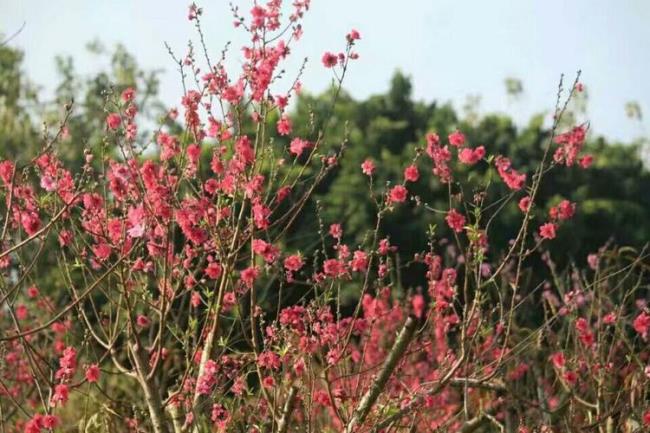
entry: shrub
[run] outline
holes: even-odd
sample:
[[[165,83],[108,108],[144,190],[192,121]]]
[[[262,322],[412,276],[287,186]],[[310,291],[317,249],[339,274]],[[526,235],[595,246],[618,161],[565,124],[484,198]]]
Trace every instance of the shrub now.
[[[27,162],[5,159],[0,164],[2,208],[0,313],[2,358],[0,416],[8,431],[153,431],[157,433],[196,431],[290,432],[487,431],[639,430],[650,424],[646,401],[649,376],[647,341],[650,328],[645,283],[646,253],[607,245],[589,258],[587,269],[558,270],[545,247],[580,206],[562,199],[543,221],[536,221],[532,211],[546,172],[591,162],[583,152],[586,124],[558,133],[567,102],[580,87],[578,78],[567,91],[560,82],[552,132],[535,171],[525,172],[492,149],[473,144],[458,129],[445,138],[430,131],[399,178],[385,184],[374,183],[376,164],[369,158],[358,169],[367,176],[367,191],[376,206],[375,225],[359,245],[344,243],[345,221],[324,221],[317,211],[320,246],[310,255],[291,249],[292,227],[320,182],[345,158],[346,142],[327,147],[329,117],[313,119],[307,136],[296,136],[287,104],[300,92],[300,75],[284,90],[282,64],[302,34],[301,20],[310,2],[294,1],[286,24],[280,1],[254,6],[246,18],[233,8],[235,24],[250,36],[238,75],[228,71],[226,53],[214,63],[205,44],[201,46],[208,72],[203,73],[194,49],[177,61],[185,90],[181,103],[184,128],[178,133],[163,125],[181,114],[172,109],[150,142],[138,142],[136,89],[126,87],[107,94],[103,147],[86,151],[81,171],[71,172],[57,156],[70,105],[58,130],[48,136],[39,153]],[[424,234],[429,246],[402,263],[397,245],[379,235],[382,224],[394,212],[422,212],[442,214],[452,236],[444,240],[434,225]],[[505,207],[519,206],[521,217],[517,234],[502,255],[490,250],[491,224]],[[336,83],[330,117],[361,36],[352,29],[341,53],[325,52],[321,67],[330,68]],[[449,188],[448,206],[436,209],[421,200],[410,188],[430,175]],[[62,286],[37,287],[32,283],[34,265],[54,254]],[[544,285],[530,287],[526,268],[535,257],[545,262],[551,277]],[[419,273],[427,284],[406,294],[396,289],[402,272]],[[188,12],[201,37],[201,9],[192,4]],[[356,289],[352,306],[340,296],[342,286]],[[485,183],[470,176],[478,167],[490,173]],[[509,192],[494,198],[491,187],[502,182]]]

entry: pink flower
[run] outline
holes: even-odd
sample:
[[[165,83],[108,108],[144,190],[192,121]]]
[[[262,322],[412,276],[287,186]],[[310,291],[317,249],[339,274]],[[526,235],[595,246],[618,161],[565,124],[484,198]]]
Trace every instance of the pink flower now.
[[[259,239],[255,239],[252,241],[253,251],[262,257],[266,263],[273,263],[279,254],[279,250],[271,244],[263,240]]]
[[[561,352],[556,352],[556,353],[551,354],[550,359],[554,367],[561,370],[565,366],[566,360],[564,354]]]
[[[416,182],[419,178],[420,175],[418,169],[415,165],[409,165],[404,171],[404,177],[406,181],[412,182]]]
[[[59,384],[55,386],[54,392],[51,399],[51,405],[56,407],[59,403],[64,406],[67,402],[69,397],[69,390],[67,384]]]
[[[55,374],[55,379],[63,379],[68,378],[74,375],[77,367],[77,363],[76,358],[77,353],[74,347],[69,346],[64,349],[63,354],[59,360],[60,367]]]
[[[424,298],[421,294],[417,294],[412,298],[411,302],[413,309],[414,314],[419,320],[423,317],[425,306],[425,302]]]
[[[353,29],[346,35],[346,39],[350,42],[361,39],[360,35],[358,31],[354,29]]]
[[[611,325],[615,323],[617,318],[616,313],[614,312],[610,312],[603,317],[603,323],[606,325]]]
[[[330,68],[331,68],[337,65],[338,59],[337,55],[334,54],[330,52],[325,52],[322,57],[322,62],[325,67]]]
[[[292,129],[292,125],[291,121],[287,115],[284,115],[278,120],[277,125],[277,132],[281,135],[287,135],[291,133]]]
[[[650,331],[650,316],[645,312],[641,312],[635,319],[633,323],[633,327],[635,331],[639,334],[645,339]]]
[[[85,376],[87,381],[91,383],[94,383],[98,381],[100,375],[100,371],[98,365],[96,364],[90,364],[92,365],[88,366],[85,372]]]
[[[230,420],[230,413],[220,404],[216,403],[212,405],[211,415],[211,419],[215,424],[219,432],[220,431],[226,431],[226,429]]]
[[[555,224],[553,223],[548,222],[539,227],[539,232],[540,236],[545,239],[554,239],[556,235],[556,230],[557,228]]]
[[[500,176],[504,182],[510,189],[514,190],[518,190],[522,188],[526,180],[526,174],[521,174],[511,167],[511,163],[509,159],[500,155],[495,158],[495,165]]]
[[[136,318],[136,323],[139,327],[144,328],[148,327],[150,323],[150,321],[148,317],[144,315],[138,315]]]
[[[573,386],[577,383],[578,379],[578,375],[573,371],[568,370],[564,373],[563,377],[566,382],[571,386]]]
[[[335,224],[331,224],[329,230],[329,234],[334,238],[338,240],[340,240],[343,234],[343,232],[340,224],[336,223]]]
[[[29,314],[29,310],[28,309],[24,304],[19,304],[15,309],[16,318],[21,321],[26,319],[27,318]]]
[[[442,183],[449,183],[451,180],[452,174],[448,164],[451,158],[451,153],[447,146],[441,147],[440,144],[440,139],[438,135],[434,133],[427,133],[426,138],[427,144],[426,153],[432,158],[434,165],[433,173],[437,176],[439,176]]]
[[[459,147],[463,146],[465,143],[465,138],[464,134],[457,130],[456,131],[448,135],[449,142],[452,146]]]
[[[276,193],[276,199],[278,203],[282,202],[283,201],[291,194],[291,188],[289,185],[285,185],[278,189]]]
[[[584,155],[584,156],[580,158],[578,162],[580,166],[584,169],[588,168],[592,165],[593,161],[593,156],[591,155]]]
[[[576,207],[575,203],[572,203],[567,200],[564,200],[559,203],[559,205],[550,209],[549,214],[552,220],[568,220],[574,216]]]
[[[126,88],[121,94],[121,98],[124,103],[128,102],[134,99],[135,95],[135,90],[131,87]]]
[[[530,208],[531,203],[531,199],[529,196],[525,196],[519,201],[518,205],[520,210],[524,213],[528,212]]]
[[[251,288],[253,285],[256,278],[258,277],[259,271],[256,267],[252,266],[245,269],[240,272],[240,276],[241,280],[245,285],[246,287]]]
[[[485,150],[484,146],[480,146],[475,149],[468,148],[464,148],[459,152],[458,156],[460,161],[465,164],[469,165],[473,165],[482,159],[485,155]]]
[[[268,207],[258,201],[253,204],[252,210],[253,212],[253,218],[256,228],[263,230],[267,229],[270,223],[269,218],[271,211]]]
[[[268,389],[273,388],[275,385],[275,381],[273,377],[271,376],[266,376],[262,381],[263,386]]]
[[[336,278],[345,274],[345,268],[344,264],[340,261],[336,259],[329,259],[324,262],[323,267],[324,273],[329,276]]]
[[[376,168],[374,162],[370,159],[366,159],[361,165],[362,170],[363,174],[368,175],[366,176],[371,176]]]
[[[215,377],[218,370],[218,366],[216,362],[212,359],[208,359],[205,365],[203,373],[198,377],[196,386],[196,390],[199,395],[208,395],[211,391],[216,382],[216,378]]]
[[[211,279],[217,279],[221,276],[222,272],[222,267],[219,262],[212,261],[214,262],[209,263],[205,270],[206,275]]]
[[[300,255],[296,254],[295,254],[285,258],[284,262],[284,266],[287,271],[294,272],[299,270],[304,266],[303,261]]]
[[[39,296],[39,291],[37,287],[35,286],[31,286],[27,289],[27,293],[28,297],[33,298],[35,298]]]
[[[108,115],[106,119],[106,123],[109,129],[113,129],[114,130],[118,128],[119,128],[121,122],[121,118],[119,114],[117,113],[112,113]]]
[[[350,263],[352,271],[357,272],[363,272],[367,270],[368,264],[368,259],[367,254],[363,251],[359,250],[354,252],[353,258]]]
[[[555,142],[561,145],[556,150],[553,156],[555,162],[569,166],[574,165],[583,146],[586,136],[586,131],[585,127],[581,125],[574,128],[570,131],[555,137]]]
[[[44,416],[43,415],[42,424],[44,428],[52,430],[56,428],[59,424],[59,419],[56,415],[48,414]]]
[[[404,186],[400,185],[397,185],[390,190],[390,194],[389,198],[391,203],[401,203],[405,201],[407,197],[407,190]]]
[[[304,372],[306,367],[305,362],[303,358],[299,358],[294,364],[293,368],[295,373],[297,376],[301,376]]]
[[[0,162],[0,178],[6,185],[10,184],[11,180],[12,180],[14,168],[14,164],[10,161],[6,160],[8,161],[4,161]]]
[[[303,153],[305,149],[311,147],[311,143],[306,140],[296,137],[291,141],[290,146],[290,152],[294,154],[298,157],[299,156]]]
[[[258,358],[257,362],[260,367],[270,369],[276,370],[280,369],[281,365],[281,361],[280,356],[273,352],[269,351],[261,352]]]
[[[200,293],[196,291],[193,291],[191,295],[191,305],[196,308],[200,306],[202,301],[202,299]]]
[[[452,228],[456,233],[462,232],[466,221],[465,217],[460,213],[454,209],[449,210],[445,219],[450,228]]]

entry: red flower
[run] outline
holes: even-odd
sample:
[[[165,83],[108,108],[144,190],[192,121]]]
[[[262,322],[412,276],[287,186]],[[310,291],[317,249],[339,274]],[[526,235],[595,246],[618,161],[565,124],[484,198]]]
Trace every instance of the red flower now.
[[[540,236],[545,239],[554,239],[556,235],[556,231],[557,227],[555,224],[548,222],[539,227],[539,232]]]
[[[284,266],[287,271],[293,272],[297,271],[301,269],[303,265],[303,261],[300,255],[297,254],[286,257],[284,261]]]
[[[196,308],[201,305],[202,299],[200,293],[196,291],[193,291],[191,295],[191,305]]]
[[[407,190],[404,186],[400,185],[397,185],[390,190],[390,196],[389,198],[391,203],[401,203],[405,201],[407,197]]]
[[[273,377],[271,376],[266,376],[262,381],[263,386],[268,389],[273,388],[275,385],[275,381]]]
[[[147,316],[143,315],[138,315],[136,319],[136,324],[140,327],[145,328],[149,326],[150,322],[149,318]]]
[[[106,121],[107,127],[114,130],[118,128],[119,128],[121,122],[121,118],[119,114],[117,113],[112,113],[107,116]]]
[[[526,180],[526,174],[521,174],[511,167],[511,162],[508,158],[501,156],[497,156],[495,159],[495,165],[499,174],[502,179],[510,189],[514,190],[518,190],[522,188]]]
[[[573,386],[577,383],[578,379],[578,375],[573,371],[566,371],[563,376],[564,380],[571,386]]]
[[[574,165],[583,146],[586,136],[586,131],[585,127],[581,125],[574,128],[570,131],[559,135],[555,138],[555,142],[561,146],[556,149],[553,157],[556,162],[568,166]]]
[[[421,294],[417,294],[412,298],[411,302],[413,309],[414,315],[419,319],[421,319],[423,315],[425,307],[425,302],[424,298]]]
[[[64,405],[67,403],[69,396],[69,390],[67,384],[59,384],[55,386],[54,392],[51,399],[51,406],[55,406],[59,404]]]
[[[91,365],[87,367],[85,374],[86,380],[91,383],[94,383],[98,381],[100,375],[100,371],[98,365],[96,364],[91,364]]]
[[[44,416],[43,415],[42,424],[44,428],[52,430],[56,428],[59,424],[59,419],[56,415],[49,414]]]
[[[457,233],[462,232],[466,221],[465,217],[460,213],[454,209],[452,209],[447,213],[446,220],[447,224]]]
[[[212,261],[214,262],[209,263],[205,270],[206,275],[211,279],[217,279],[221,276],[222,272],[222,266],[217,262]]]
[[[254,282],[257,277],[259,273],[259,271],[256,267],[252,266],[254,267],[249,267],[241,271],[240,276],[241,279],[244,284],[249,288],[253,287]]]
[[[39,291],[37,287],[36,286],[32,286],[27,289],[27,293],[30,298],[35,298],[39,296]]]
[[[473,165],[482,159],[485,155],[485,150],[484,146],[480,146],[475,149],[468,148],[464,148],[459,152],[458,156],[460,161],[465,164],[469,165]]]
[[[255,239],[252,241],[253,251],[262,257],[266,263],[273,263],[279,254],[279,250],[271,244],[263,240],[259,239]]]
[[[346,39],[350,42],[361,39],[360,35],[358,31],[354,29],[353,29],[346,35]]]
[[[419,178],[420,175],[418,169],[415,165],[409,165],[404,171],[404,177],[406,181],[412,182],[416,182]]]
[[[633,327],[635,331],[639,334],[645,339],[650,331],[650,316],[645,312],[641,312],[635,319],[633,323]]]
[[[330,68],[331,68],[337,65],[338,59],[337,55],[334,54],[330,52],[325,52],[322,57],[322,62],[325,67]]]
[[[306,140],[296,137],[291,141],[290,146],[290,152],[296,155],[296,156],[300,156],[304,151],[306,149],[310,147],[311,147],[311,143]]]
[[[585,155],[578,160],[579,164],[583,169],[587,169],[588,168],[592,165],[593,161],[593,156],[591,155]]]
[[[335,278],[341,276],[345,273],[345,268],[344,264],[340,261],[336,259],[329,259],[324,262],[323,267],[324,273],[327,275]]]
[[[374,162],[370,159],[366,159],[361,165],[362,170],[363,174],[370,176],[372,175],[376,167],[375,166]]]
[[[530,209],[531,202],[531,198],[529,196],[525,196],[520,200],[518,205],[520,210],[525,213]]]
[[[329,230],[329,234],[334,238],[338,240],[342,239],[343,232],[340,224],[336,223],[337,224],[331,224]]]
[[[549,214],[552,220],[566,220],[572,218],[575,213],[576,206],[575,203],[572,203],[567,200],[562,200],[559,205],[550,209]]]
[[[287,115],[284,115],[278,120],[277,125],[277,130],[280,135],[287,135],[291,133],[292,129],[292,125],[291,121]]]
[[[258,357],[258,365],[263,368],[271,369],[276,370],[280,369],[281,365],[281,361],[279,355],[273,352],[266,351],[261,353]]]
[[[24,320],[28,317],[29,313],[29,312],[28,308],[23,304],[21,304],[16,307],[15,312],[16,316],[18,320]]]
[[[131,87],[129,87],[123,91],[121,95],[121,98],[124,103],[128,102],[134,99],[135,95],[135,90]]]
[[[550,359],[553,365],[556,369],[561,369],[565,366],[565,362],[566,362],[564,354],[561,352],[556,352],[550,356]]]
[[[367,255],[364,251],[358,250],[354,252],[353,258],[350,263],[352,271],[359,272],[363,272],[367,269],[368,265],[368,259]]]
[[[464,145],[466,140],[464,134],[457,130],[456,131],[450,134],[449,134],[448,138],[451,145],[456,147],[460,147]]]

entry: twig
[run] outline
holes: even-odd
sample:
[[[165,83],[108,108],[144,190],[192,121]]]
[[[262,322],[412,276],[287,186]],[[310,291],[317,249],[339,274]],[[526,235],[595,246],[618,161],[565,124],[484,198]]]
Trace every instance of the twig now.
[[[410,315],[396,339],[394,344],[379,374],[370,388],[362,398],[352,416],[345,429],[345,433],[352,433],[357,425],[363,423],[366,417],[384,388],[394,369],[406,350],[414,334],[416,326],[416,322]]]

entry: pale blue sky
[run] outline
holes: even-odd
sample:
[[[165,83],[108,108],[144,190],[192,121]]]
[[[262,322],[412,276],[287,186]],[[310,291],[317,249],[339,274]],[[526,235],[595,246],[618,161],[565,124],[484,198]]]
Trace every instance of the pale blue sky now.
[[[306,56],[311,59],[303,81],[306,89],[320,92],[329,82],[329,74],[319,63],[322,51],[342,48],[344,34],[354,27],[363,34],[358,49],[361,57],[351,70],[346,87],[357,98],[386,90],[391,75],[398,68],[412,77],[417,99],[451,101],[459,108],[469,93],[482,95],[481,112],[505,111],[523,123],[533,113],[552,107],[558,79],[562,71],[571,77],[580,68],[590,96],[589,115],[593,131],[627,141],[648,132],[648,120],[642,126],[626,118],[624,110],[625,101],[638,100],[645,114],[650,115],[650,0],[314,0],[305,22],[305,36],[295,51],[293,66],[297,68],[297,60]],[[85,42],[97,38],[106,43],[123,42],[144,68],[164,68],[162,95],[165,102],[175,106],[182,89],[163,44],[166,40],[178,52],[183,52],[188,38],[197,39],[193,27],[186,19],[188,0],[0,0],[0,31],[8,35],[26,21],[26,28],[11,44],[26,50],[25,68],[32,80],[50,90],[56,81],[53,58],[57,54],[72,54],[80,71],[89,72],[97,68],[96,59],[84,50]],[[206,11],[203,20],[208,43],[216,58],[226,40],[241,42],[241,32],[234,30],[227,0],[207,0],[199,3]],[[525,95],[520,102],[508,103],[503,82],[509,75],[523,80]],[[243,10],[248,11],[250,2],[238,0]]]

